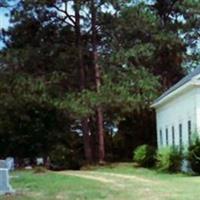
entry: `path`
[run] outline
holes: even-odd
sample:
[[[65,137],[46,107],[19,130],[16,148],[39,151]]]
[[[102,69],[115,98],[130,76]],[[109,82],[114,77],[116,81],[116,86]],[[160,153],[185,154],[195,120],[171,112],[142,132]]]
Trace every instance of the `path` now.
[[[68,171],[56,172],[59,174],[67,176],[79,177],[80,178],[92,180],[99,182],[101,186],[105,187],[110,191],[111,197],[108,198],[111,199],[117,199],[121,200],[128,199],[138,200],[136,199],[146,200],[146,199],[150,200],[154,200],[169,199],[172,195],[175,192],[176,188],[173,188],[173,192],[163,189],[167,186],[168,188],[168,184],[163,181],[149,177],[145,177],[141,175],[138,175],[134,174],[134,175],[115,173],[111,172],[91,171],[86,171],[82,170],[84,171]],[[172,189],[171,186],[170,189]]]
[[[89,171],[64,171],[60,172],[57,172],[60,174],[70,176],[74,176],[78,177],[83,178],[94,180],[104,183],[112,183],[115,185],[121,185],[119,184],[125,181],[127,182],[127,181],[131,182],[134,181],[150,184],[161,184],[159,183],[161,182],[157,181],[142,177],[133,175],[129,175],[119,174],[107,172]]]

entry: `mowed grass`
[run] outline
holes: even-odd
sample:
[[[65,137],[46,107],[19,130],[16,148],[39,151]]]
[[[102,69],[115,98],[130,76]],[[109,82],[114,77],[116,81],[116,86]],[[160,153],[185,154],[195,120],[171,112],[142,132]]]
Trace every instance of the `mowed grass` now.
[[[99,200],[103,199],[108,200],[193,200],[200,199],[200,177],[196,176],[194,177],[181,174],[170,174],[162,173],[152,170],[141,168],[136,168],[131,164],[117,164],[104,167],[95,167],[89,170],[77,171],[51,172],[36,174],[31,171],[19,171],[12,174],[12,186],[17,190],[15,195],[4,196],[0,197],[0,200],[75,200]]]

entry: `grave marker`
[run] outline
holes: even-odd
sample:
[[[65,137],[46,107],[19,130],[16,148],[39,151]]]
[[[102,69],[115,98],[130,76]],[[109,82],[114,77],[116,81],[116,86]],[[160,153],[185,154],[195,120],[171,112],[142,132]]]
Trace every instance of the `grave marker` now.
[[[14,191],[9,183],[9,170],[5,168],[0,168],[0,195],[11,193],[15,192]]]

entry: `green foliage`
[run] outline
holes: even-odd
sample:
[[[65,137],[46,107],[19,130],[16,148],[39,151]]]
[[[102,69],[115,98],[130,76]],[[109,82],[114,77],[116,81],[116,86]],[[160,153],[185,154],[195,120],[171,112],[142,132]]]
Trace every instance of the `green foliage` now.
[[[41,166],[37,166],[36,168],[35,166],[33,170],[35,172],[33,173],[40,174],[42,173],[42,174],[47,172],[47,169]]]
[[[23,102],[20,104],[15,105],[10,105],[7,107],[1,108],[0,117],[1,115],[0,128],[0,147],[1,151],[4,156],[11,155],[19,158],[28,157],[33,158],[37,156],[47,156],[53,144],[60,142],[61,138],[66,137],[65,134],[70,128],[70,121],[67,117],[67,114],[61,111],[60,111],[48,104],[42,105],[38,103],[34,102]]]
[[[91,1],[28,0],[15,2],[10,8],[10,20],[12,25],[7,31],[3,30],[0,34],[0,38],[5,42],[5,47],[0,52],[0,150],[6,155],[16,149],[16,155],[32,155],[45,154],[56,149],[58,144],[62,145],[62,140],[67,133],[71,133],[71,126],[87,117],[91,122],[95,121],[94,117],[96,108],[100,106],[103,111],[105,122],[110,121],[120,126],[118,135],[107,138],[111,151],[110,154],[116,154],[122,157],[132,157],[132,148],[146,142],[155,144],[154,123],[149,128],[149,122],[154,122],[154,115],[148,105],[157,97],[160,90],[170,86],[184,75],[185,71],[183,64],[199,61],[199,53],[197,47],[199,34],[199,1],[188,0],[178,1],[164,1],[160,0],[152,1],[150,6],[147,1],[106,0],[97,2],[97,40],[96,45],[98,50],[99,64],[101,71],[101,86],[96,93],[95,80],[91,51]],[[74,16],[66,14],[65,5],[75,10],[74,2],[81,11],[80,38],[76,37],[77,33]],[[80,57],[84,58],[82,62],[85,81],[80,90]],[[97,129],[94,123],[90,123],[91,133],[95,135]],[[0,7],[9,5],[9,0],[4,0],[0,2]],[[76,48],[79,40],[81,48]],[[117,146],[123,147],[122,153]],[[126,126],[121,125],[126,121]],[[94,138],[93,144],[97,143]],[[122,155],[125,151],[126,156]]]
[[[175,172],[179,172],[181,168],[181,165],[183,157],[182,153],[178,148],[174,147],[165,147],[167,148],[163,148],[159,150],[158,149],[156,160],[157,158],[157,165],[158,169],[162,171]]]
[[[50,151],[52,151],[53,146],[65,140],[67,133],[71,133],[71,126],[74,122],[70,117],[69,113],[65,110],[60,108],[57,103],[58,96],[63,92],[58,89],[55,89],[57,85],[63,77],[62,74],[53,73],[44,77],[34,78],[32,76],[25,74],[2,73],[0,81],[0,90],[1,94],[0,99],[0,150],[3,156],[11,155],[22,160],[25,157],[34,158],[37,156],[47,157]],[[76,133],[72,133],[78,135],[74,139],[76,141],[80,141],[80,136]],[[73,138],[72,137],[68,139],[73,143]]]
[[[76,170],[80,169],[83,163],[83,158],[80,157],[80,154],[79,149],[71,148],[65,144],[57,144],[52,150],[49,155],[50,155],[50,169],[56,170],[71,169]],[[68,142],[72,142],[74,141],[70,141]]]
[[[142,110],[147,109],[152,101],[157,95],[157,91],[159,86],[158,78],[155,77],[145,69],[141,68],[142,69],[125,69],[121,71],[109,73],[104,76],[102,85],[99,92],[92,90],[85,90],[79,93],[69,93],[64,97],[57,102],[60,108],[68,110],[74,118],[80,118],[94,114],[97,107],[100,106],[102,107],[104,111],[111,120],[120,120],[123,116],[135,112],[133,111],[139,112]]]
[[[198,137],[193,144],[188,148],[188,159],[190,163],[192,170],[196,173],[200,174],[200,140]]]
[[[147,145],[140,145],[142,146],[138,146],[134,151],[134,153],[133,160],[137,162],[140,166],[145,167],[150,167],[154,166],[155,162],[155,159],[156,151],[154,147]]]

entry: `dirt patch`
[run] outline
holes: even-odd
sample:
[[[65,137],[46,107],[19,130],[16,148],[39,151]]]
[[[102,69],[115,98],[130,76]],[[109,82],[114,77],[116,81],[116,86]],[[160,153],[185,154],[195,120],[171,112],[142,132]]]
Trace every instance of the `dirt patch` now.
[[[92,174],[94,174],[92,173],[100,175],[101,174],[105,176],[113,177],[114,179],[114,177],[122,179],[132,180],[135,181],[135,180],[143,182],[156,184],[160,184],[160,182],[153,180],[147,179],[142,177],[131,175],[118,174],[114,173],[104,172],[88,172]]]
[[[130,175],[118,174],[106,172],[84,171],[65,171],[61,172],[57,172],[60,174],[70,176],[74,176],[88,179],[98,181],[102,183],[111,183],[114,185],[123,187],[123,183],[124,179],[126,181],[132,182],[133,181],[141,182],[149,184],[160,184],[160,182],[148,179],[141,177]]]
[[[74,176],[84,178],[93,180],[98,181],[104,183],[113,183],[113,180],[110,180],[104,177],[97,176],[91,175],[93,174],[89,175],[81,172],[73,171],[68,171],[66,172],[59,172],[59,174],[70,176]]]

